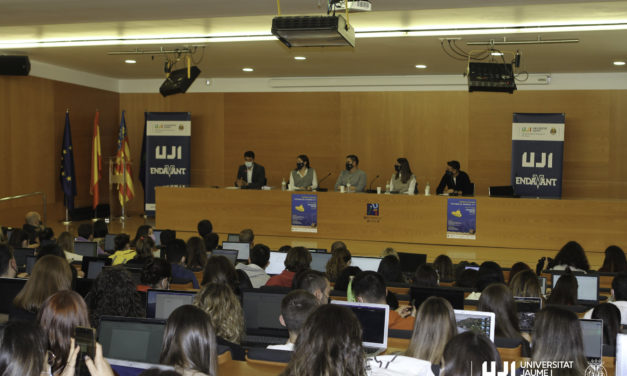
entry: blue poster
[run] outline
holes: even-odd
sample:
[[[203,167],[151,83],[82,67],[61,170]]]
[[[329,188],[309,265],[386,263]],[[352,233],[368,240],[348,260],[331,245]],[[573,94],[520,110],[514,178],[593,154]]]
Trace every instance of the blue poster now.
[[[160,186],[186,187],[190,186],[191,118],[191,114],[187,112],[167,112],[163,113],[149,112],[146,116],[146,141],[145,158],[146,162],[145,175],[145,213],[154,217],[155,209],[155,187]]]
[[[449,198],[447,202],[447,238],[468,239],[476,239],[476,199],[463,199]]]
[[[317,195],[313,194],[292,194],[291,219],[291,232],[304,232],[317,233]]]
[[[515,194],[524,197],[561,198],[562,190],[562,172],[565,124],[565,115],[558,113],[513,113],[511,181]]]

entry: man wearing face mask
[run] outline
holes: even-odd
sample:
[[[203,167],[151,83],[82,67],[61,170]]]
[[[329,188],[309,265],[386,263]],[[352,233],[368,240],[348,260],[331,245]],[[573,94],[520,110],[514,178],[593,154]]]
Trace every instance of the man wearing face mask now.
[[[358,168],[359,160],[357,156],[351,154],[346,157],[345,169],[340,174],[335,185],[335,190],[339,191],[341,186],[345,186],[346,191],[353,192],[363,192],[367,184],[366,173]]]
[[[246,151],[244,154],[244,165],[239,166],[235,185],[243,189],[259,189],[266,184],[265,170],[264,167],[254,162],[255,155],[253,151]]]
[[[460,162],[452,160],[448,162],[445,174],[443,176],[436,190],[436,194],[442,194],[444,193],[456,195],[473,195],[473,188],[469,178],[468,174],[460,170]]]

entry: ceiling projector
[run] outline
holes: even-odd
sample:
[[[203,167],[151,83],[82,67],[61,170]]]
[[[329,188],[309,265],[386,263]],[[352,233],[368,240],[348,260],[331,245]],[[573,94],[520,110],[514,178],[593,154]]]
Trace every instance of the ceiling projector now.
[[[271,31],[278,39],[288,47],[316,47],[339,46],[355,46],[355,35],[353,27],[348,25],[343,17],[339,15],[337,16],[280,16],[273,18]]]

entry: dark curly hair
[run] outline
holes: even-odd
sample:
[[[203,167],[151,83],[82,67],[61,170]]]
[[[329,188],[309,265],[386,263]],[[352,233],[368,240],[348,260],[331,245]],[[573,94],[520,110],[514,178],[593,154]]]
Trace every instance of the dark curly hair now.
[[[588,271],[589,269],[589,263],[584,250],[582,246],[575,241],[568,241],[561,249],[556,256],[553,262],[553,266],[562,265],[566,265],[577,268],[581,270]]]
[[[141,282],[144,284],[155,287],[157,284],[165,278],[171,278],[172,275],[171,270],[171,266],[169,262],[163,259],[154,259],[143,267],[141,274]]]
[[[129,272],[122,265],[110,268],[104,268],[95,281],[91,291],[85,298],[90,314],[90,320],[93,327],[98,327],[100,317],[104,315],[132,317],[145,317],[145,307],[143,307],[141,298],[139,294],[136,290],[136,286]]]

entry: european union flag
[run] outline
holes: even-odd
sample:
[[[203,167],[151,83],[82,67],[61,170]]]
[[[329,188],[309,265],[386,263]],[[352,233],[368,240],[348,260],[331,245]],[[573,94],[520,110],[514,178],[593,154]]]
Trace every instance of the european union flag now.
[[[65,125],[61,155],[61,162],[60,179],[65,198],[66,205],[68,210],[73,210],[74,206],[74,196],[76,196],[76,187],[74,163],[69,116],[69,112],[66,112]]]

